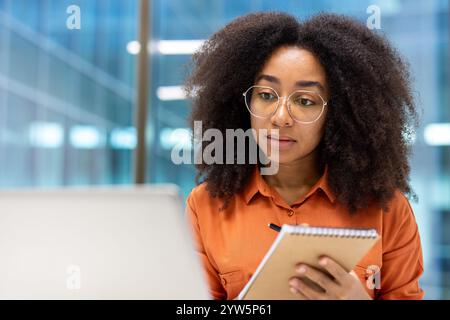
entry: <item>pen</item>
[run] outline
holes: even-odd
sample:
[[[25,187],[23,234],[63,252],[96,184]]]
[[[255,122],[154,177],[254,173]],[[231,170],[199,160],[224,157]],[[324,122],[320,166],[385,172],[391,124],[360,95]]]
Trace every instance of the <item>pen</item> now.
[[[274,230],[278,232],[282,231],[281,230],[281,227],[272,223],[271,223],[267,225],[269,226],[269,227]]]

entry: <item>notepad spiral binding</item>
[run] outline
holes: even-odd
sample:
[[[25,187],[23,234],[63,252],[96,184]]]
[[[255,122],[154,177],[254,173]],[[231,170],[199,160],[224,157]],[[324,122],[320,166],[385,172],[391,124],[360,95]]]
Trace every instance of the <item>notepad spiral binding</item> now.
[[[375,229],[356,229],[340,228],[318,227],[294,226],[292,228],[288,228],[288,232],[295,234],[303,235],[320,236],[342,237],[359,238],[375,238],[379,235]]]

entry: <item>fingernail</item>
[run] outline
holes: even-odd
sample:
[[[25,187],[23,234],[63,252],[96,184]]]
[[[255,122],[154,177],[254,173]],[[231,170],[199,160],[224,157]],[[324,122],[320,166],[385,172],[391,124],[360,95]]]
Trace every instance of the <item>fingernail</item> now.
[[[290,291],[294,294],[297,294],[298,292],[298,290],[293,287],[290,287]]]
[[[297,270],[299,273],[304,273],[306,271],[306,267],[302,265],[303,266],[298,267]]]
[[[323,266],[325,266],[327,263],[327,259],[326,258],[322,258],[319,260],[319,264]]]

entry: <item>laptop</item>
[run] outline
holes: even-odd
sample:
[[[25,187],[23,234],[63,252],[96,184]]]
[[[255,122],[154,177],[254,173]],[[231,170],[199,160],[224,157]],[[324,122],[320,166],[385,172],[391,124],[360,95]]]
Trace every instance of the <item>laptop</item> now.
[[[178,188],[174,185],[146,186],[136,187],[62,188],[64,189],[0,191],[0,299],[172,299],[210,299],[201,265],[193,245],[193,239],[183,209],[183,204]]]

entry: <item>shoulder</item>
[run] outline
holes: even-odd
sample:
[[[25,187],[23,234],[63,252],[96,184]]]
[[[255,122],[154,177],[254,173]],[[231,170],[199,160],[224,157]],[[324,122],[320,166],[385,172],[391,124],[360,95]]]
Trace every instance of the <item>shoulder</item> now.
[[[418,228],[414,211],[408,199],[400,190],[396,190],[392,198],[388,204],[388,210],[383,213],[383,232],[388,239],[395,239],[399,242],[399,238],[405,238],[410,239],[417,235],[418,231]]]
[[[197,215],[203,215],[207,212],[210,213],[214,211],[217,211],[220,206],[222,202],[220,198],[216,197],[212,197],[207,189],[207,185],[205,181],[192,189],[190,193],[187,198],[186,203],[189,209]]]
[[[222,219],[221,217],[225,216],[229,217],[234,216],[246,208],[245,193],[246,189],[232,196],[228,205],[224,208],[224,199],[220,197],[214,197],[209,193],[206,182],[203,182],[192,189],[186,200],[186,205],[189,210],[193,212],[198,219],[207,219],[209,220]]]
[[[199,206],[206,201],[208,201],[210,197],[211,198],[209,193],[207,190],[205,181],[192,189],[190,193],[187,198],[187,203],[190,207],[194,209]]]
[[[407,218],[414,218],[414,212],[410,203],[408,199],[403,192],[398,189],[396,189],[392,197],[388,203],[388,207],[386,211],[383,212],[387,218],[398,221]]]

